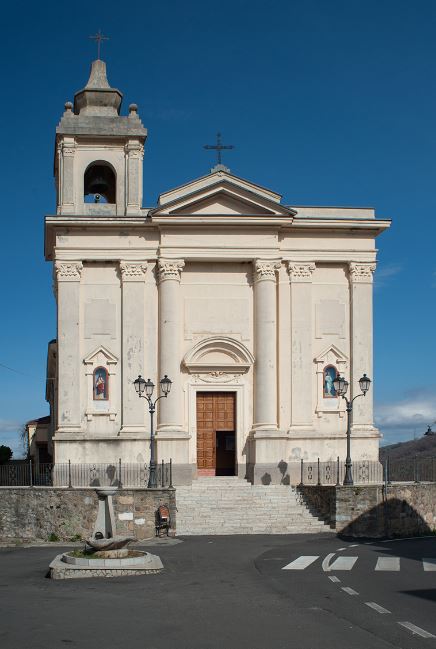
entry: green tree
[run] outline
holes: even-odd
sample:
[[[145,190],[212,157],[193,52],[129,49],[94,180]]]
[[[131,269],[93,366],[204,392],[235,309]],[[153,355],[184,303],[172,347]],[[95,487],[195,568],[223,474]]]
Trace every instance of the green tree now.
[[[11,448],[1,444],[0,449],[0,465],[5,464],[12,458],[13,454]]]

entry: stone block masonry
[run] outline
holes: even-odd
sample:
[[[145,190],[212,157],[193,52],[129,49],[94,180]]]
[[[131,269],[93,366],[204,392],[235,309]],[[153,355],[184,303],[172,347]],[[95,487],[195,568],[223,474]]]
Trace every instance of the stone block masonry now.
[[[0,492],[0,542],[13,541],[26,542],[55,540],[66,541],[85,539],[91,535],[97,514],[98,501],[95,489],[67,489],[44,487],[1,487]],[[133,489],[119,491],[113,498],[118,533],[131,535],[142,541],[155,535],[155,513],[160,504],[168,504],[170,509],[172,525],[175,529],[176,520],[175,489]]]
[[[374,538],[391,537],[402,537],[430,534],[436,532],[436,483],[400,483],[391,485],[345,486],[300,486],[299,490],[308,507],[318,511],[329,524],[339,533],[345,536]]]

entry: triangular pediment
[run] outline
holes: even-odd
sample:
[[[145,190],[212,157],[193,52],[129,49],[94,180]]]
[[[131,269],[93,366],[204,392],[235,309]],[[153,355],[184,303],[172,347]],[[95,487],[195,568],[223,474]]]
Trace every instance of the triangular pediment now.
[[[327,347],[314,359],[316,363],[321,363],[326,364],[331,363],[340,365],[345,363],[348,361],[348,357],[334,345],[332,344]]]
[[[262,188],[243,181],[227,174],[219,173],[188,184],[172,192],[168,192],[160,197],[159,206],[151,212],[152,218],[165,216],[172,217],[242,217],[246,216],[263,217],[292,217],[294,212],[280,203],[280,196]]]
[[[84,358],[83,361],[86,364],[93,364],[97,361],[98,362],[105,362],[108,364],[115,364],[118,362],[118,358],[103,346],[101,345],[93,351]]]

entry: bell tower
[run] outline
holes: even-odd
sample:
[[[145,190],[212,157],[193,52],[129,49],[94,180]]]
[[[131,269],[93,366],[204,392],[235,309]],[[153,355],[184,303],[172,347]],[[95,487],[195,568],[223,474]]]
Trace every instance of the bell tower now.
[[[142,165],[144,145],[148,133],[138,115],[136,104],[130,104],[128,116],[121,116],[120,111],[123,95],[119,90],[110,86],[107,79],[105,62],[97,58],[92,64],[90,76],[86,86],[75,94],[74,103],[66,102],[65,111],[56,130],[55,175],[58,215],[108,216],[139,215],[142,204]]]

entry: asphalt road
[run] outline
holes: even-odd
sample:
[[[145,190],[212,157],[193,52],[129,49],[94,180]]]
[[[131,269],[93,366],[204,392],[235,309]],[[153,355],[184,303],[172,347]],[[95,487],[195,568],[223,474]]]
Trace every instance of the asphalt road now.
[[[136,577],[51,581],[45,577],[50,561],[60,548],[0,548],[0,649],[58,649],[68,646],[83,649],[113,649],[127,646],[131,649],[266,649],[386,649],[390,648],[413,649],[436,645],[436,574],[428,560],[424,565],[421,559],[436,559],[436,538],[373,544],[343,543],[331,535],[288,536],[190,537],[179,543],[146,548],[162,557],[165,569],[161,574]],[[381,557],[391,561],[378,562]]]

